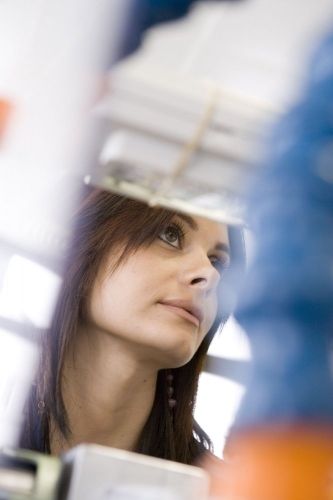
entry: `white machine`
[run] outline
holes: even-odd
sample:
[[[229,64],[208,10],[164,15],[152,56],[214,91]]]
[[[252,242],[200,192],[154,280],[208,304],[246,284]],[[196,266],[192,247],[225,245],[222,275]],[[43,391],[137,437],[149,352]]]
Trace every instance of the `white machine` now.
[[[97,107],[95,113],[109,120],[110,132],[100,154],[101,170],[96,169],[95,176],[98,185],[147,202],[152,205],[156,204],[235,225],[244,223],[244,208],[241,195],[257,169],[260,156],[260,147],[267,131],[277,112],[273,107],[224,90],[214,82],[197,79],[133,57],[119,65],[110,75],[110,91]]]
[[[80,445],[63,455],[61,459],[23,450],[15,451],[5,449],[1,456],[0,469],[0,498],[8,500],[143,500],[208,500],[209,488],[209,476],[204,470],[198,467],[184,465],[169,461],[145,456],[130,452],[97,445]]]

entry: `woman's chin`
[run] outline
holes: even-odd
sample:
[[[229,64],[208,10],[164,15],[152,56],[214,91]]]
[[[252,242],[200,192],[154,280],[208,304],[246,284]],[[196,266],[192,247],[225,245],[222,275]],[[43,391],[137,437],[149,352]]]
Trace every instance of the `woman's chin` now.
[[[165,346],[161,351],[160,361],[163,366],[160,368],[177,368],[184,365],[190,361],[195,353],[197,348],[193,343],[185,339],[182,342],[179,337],[176,342],[172,343],[172,345]]]

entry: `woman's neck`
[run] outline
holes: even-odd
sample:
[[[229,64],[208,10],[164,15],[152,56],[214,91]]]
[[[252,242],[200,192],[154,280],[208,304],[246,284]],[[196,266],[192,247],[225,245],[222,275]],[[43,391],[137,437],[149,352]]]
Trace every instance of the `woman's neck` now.
[[[72,434],[70,441],[66,442],[57,428],[51,424],[51,454],[56,455],[83,442],[99,444],[122,449],[133,450],[152,409],[156,389],[157,369],[141,361],[135,353],[135,347],[126,344],[103,332],[87,332],[83,330],[78,332],[77,339],[72,354],[68,354],[65,360],[63,373],[62,392]]]

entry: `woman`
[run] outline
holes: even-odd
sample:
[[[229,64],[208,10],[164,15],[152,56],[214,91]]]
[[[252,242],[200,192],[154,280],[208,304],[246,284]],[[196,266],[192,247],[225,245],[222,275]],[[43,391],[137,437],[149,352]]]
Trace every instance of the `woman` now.
[[[43,337],[42,358],[36,384],[30,398],[21,446],[57,455],[82,442],[92,442],[191,464],[212,446],[209,438],[194,420],[193,415],[198,379],[208,347],[222,319],[217,313],[219,290],[227,268],[244,259],[240,232],[209,220],[177,214],[161,208],[153,209],[140,202],[89,187],[77,215],[73,243],[69,253],[63,286],[50,330]]]

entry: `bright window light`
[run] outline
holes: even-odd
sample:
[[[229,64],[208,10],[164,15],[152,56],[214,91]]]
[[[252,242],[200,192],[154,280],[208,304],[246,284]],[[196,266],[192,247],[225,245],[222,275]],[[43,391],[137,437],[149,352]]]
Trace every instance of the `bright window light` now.
[[[233,422],[242,397],[244,393],[244,387],[240,384],[220,376],[210,374],[204,372],[200,377],[196,408],[195,411],[195,417],[199,424],[207,433],[212,440],[214,447],[214,454],[221,458],[223,455],[223,450],[228,432]],[[209,350],[209,354],[223,358],[235,360],[241,360],[245,361],[251,359],[251,354],[249,342],[244,332],[232,317],[226,325],[221,334],[217,335],[211,345]]]
[[[3,286],[0,293],[0,316],[20,322],[28,322],[39,328],[46,328],[49,326],[58,295],[61,283],[61,278],[56,274],[50,270],[36,263],[18,255],[14,255],[10,260],[4,279]]]
[[[17,439],[20,431],[23,407],[34,375],[37,362],[37,347],[32,343],[15,334],[0,329],[0,448],[4,446],[17,446]]]
[[[229,359],[240,360],[251,360],[251,352],[249,340],[243,330],[233,317],[230,318],[223,329],[222,332],[216,335],[211,344],[208,353],[211,355]]]

